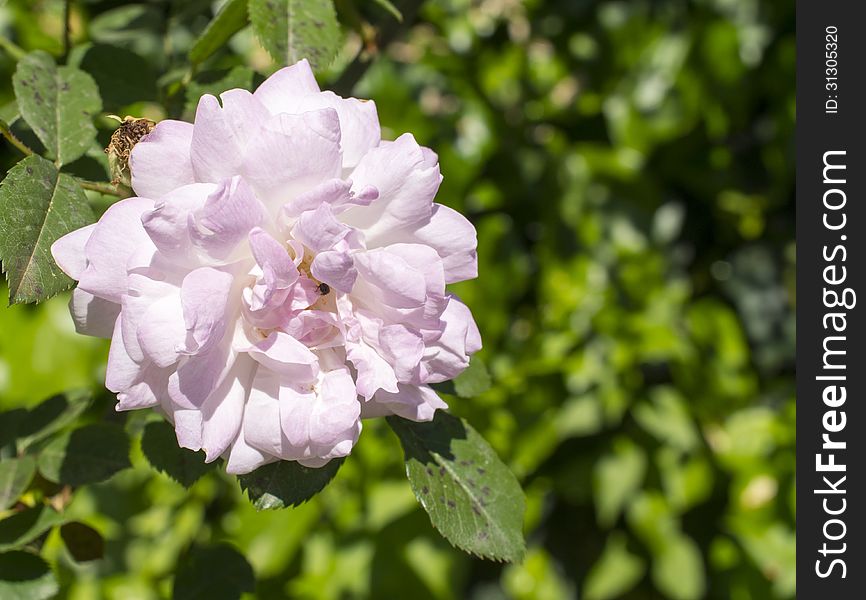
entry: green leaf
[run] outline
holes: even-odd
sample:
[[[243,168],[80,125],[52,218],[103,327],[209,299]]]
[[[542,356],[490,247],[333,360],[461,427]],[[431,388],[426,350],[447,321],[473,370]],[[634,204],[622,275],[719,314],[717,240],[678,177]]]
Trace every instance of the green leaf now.
[[[249,12],[254,31],[260,42],[276,61],[282,65],[291,65],[303,58],[307,58],[314,69],[322,69],[328,66],[335,57],[341,42],[341,35],[332,0],[249,0]]]
[[[53,527],[63,522],[63,516],[51,508],[44,505],[37,506],[16,513],[0,521],[0,550],[5,550],[18,548],[33,541]]]
[[[434,527],[456,547],[484,558],[508,561],[519,561],[526,550],[522,531],[525,499],[518,480],[479,433],[464,421],[442,411],[437,411],[433,422],[419,423],[388,416],[388,422],[400,439],[404,450],[407,475],[416,497],[428,514]]]
[[[457,395],[463,398],[472,398],[484,393],[491,387],[491,378],[484,362],[479,358],[473,357],[470,362],[469,366],[457,377],[453,381],[455,390]]]
[[[207,548],[194,548],[176,574],[172,597],[177,600],[237,600],[243,592],[253,592],[255,588],[255,576],[252,568],[242,554],[226,543]]]
[[[60,531],[61,537],[70,553],[77,562],[85,562],[99,559],[103,557],[105,542],[101,535],[93,528],[83,523],[77,522],[70,522],[61,526]]]
[[[0,463],[0,510],[4,510],[15,503],[19,497],[27,488],[31,481],[36,469],[36,463],[34,458],[27,456],[16,458],[3,459]]]
[[[73,282],[56,265],[50,251],[51,244],[64,235],[95,220],[83,191],[71,176],[59,173],[52,163],[34,154],[26,158],[13,167],[0,185],[0,254],[9,287],[11,303],[38,302],[69,288]]]
[[[19,426],[17,435],[19,450],[24,451],[44,439],[75,421],[91,404],[91,395],[85,390],[77,390],[50,397],[26,413]]]
[[[54,574],[47,563],[40,557],[32,553],[21,551],[0,553],[0,598],[7,600],[46,600],[55,596],[60,590]]]
[[[194,65],[200,64],[228,42],[230,38],[247,24],[247,0],[228,0],[214,17],[189,51],[189,60]]]
[[[389,0],[373,0],[373,2],[382,8],[394,17],[398,22],[403,23],[403,16],[400,10]]]
[[[119,471],[130,466],[129,455],[129,441],[124,429],[108,422],[90,425],[62,434],[45,447],[39,455],[38,464],[40,472],[50,481],[72,485],[79,485],[103,481]]]
[[[704,597],[705,586],[703,558],[696,544],[689,536],[680,535],[669,539],[659,553],[654,555],[652,571],[653,580],[658,589],[667,597],[673,600],[695,600]]]
[[[612,525],[619,516],[626,504],[640,487],[646,471],[646,457],[643,450],[625,438],[616,440],[614,451],[601,458],[596,464],[594,478],[595,503],[599,524],[606,527]]]
[[[167,422],[149,422],[145,427],[141,443],[143,452],[152,466],[186,487],[192,486],[201,476],[215,467],[215,463],[206,464],[204,452],[195,452],[179,447],[174,429]]]
[[[645,572],[645,563],[640,557],[629,552],[626,546],[626,538],[621,534],[612,534],[608,540],[601,558],[593,566],[587,576],[584,586],[584,600],[607,600],[621,597],[636,585]]]
[[[66,164],[80,157],[87,151],[96,135],[96,130],[92,122],[93,115],[99,112],[102,106],[97,87],[91,77],[79,69],[68,66],[58,67],[46,52],[39,51],[29,54],[19,61],[12,81],[21,114],[45,146],[47,154],[59,165]]]
[[[154,100],[158,97],[155,69],[147,59],[125,48],[106,44],[94,44],[82,50],[78,66],[92,76],[97,85],[104,104],[107,110],[114,110],[136,102]]]
[[[285,508],[291,506],[297,506],[308,500],[323,489],[335,476],[343,461],[343,458],[332,460],[324,466],[319,468],[305,467],[294,461],[281,461],[260,467],[248,475],[243,475],[238,477],[241,488],[247,492],[250,500],[258,510]]]
[[[470,362],[469,366],[458,376],[455,379],[433,384],[433,388],[438,392],[451,395],[455,395],[464,398],[472,398],[484,393],[491,387],[491,378],[484,362],[479,357],[473,357]]]

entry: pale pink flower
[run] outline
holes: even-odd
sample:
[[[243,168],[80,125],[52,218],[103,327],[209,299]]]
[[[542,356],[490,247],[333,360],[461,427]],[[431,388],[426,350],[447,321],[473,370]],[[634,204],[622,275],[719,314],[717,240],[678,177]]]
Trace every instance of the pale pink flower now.
[[[349,454],[361,431],[361,418],[394,414],[417,421],[429,420],[445,404],[428,385],[458,376],[482,343],[469,309],[444,286],[477,276],[476,231],[462,215],[433,201],[441,180],[437,156],[406,133],[394,141],[382,141],[375,104],[320,91],[306,60],[272,74],[254,93],[238,89],[200,99],[194,123],[163,121],[133,149],[130,164],[135,196],[112,205],[97,223],[66,235],[51,247],[59,267],[79,282],[70,306],[78,332],[112,338],[105,385],[118,396],[118,411],[157,406],[174,424],[180,446],[206,452],[208,462],[226,456],[228,472],[245,473],[280,458],[315,467]]]

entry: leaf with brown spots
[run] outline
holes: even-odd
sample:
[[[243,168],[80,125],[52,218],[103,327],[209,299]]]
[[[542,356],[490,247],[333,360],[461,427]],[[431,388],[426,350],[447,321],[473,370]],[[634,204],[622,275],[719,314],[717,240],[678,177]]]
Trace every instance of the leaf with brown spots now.
[[[83,190],[70,175],[60,173],[52,163],[34,154],[26,158],[13,167],[0,185],[0,259],[9,285],[10,303],[40,302],[72,286],[73,281],[58,268],[50,252],[51,245],[63,235],[94,222],[94,217]]]
[[[303,58],[307,58],[314,69],[323,69],[332,62],[341,44],[341,34],[332,0],[249,0],[249,13],[254,32],[263,46],[280,65],[291,65]]]
[[[45,146],[47,156],[55,161],[56,166],[67,164],[80,157],[92,146],[96,133],[91,117],[101,110],[102,104],[98,89],[92,78],[85,72],[70,66],[57,67],[51,57],[45,52],[38,51],[29,54],[20,60],[13,78],[13,84],[18,105],[23,118]]]
[[[404,450],[407,475],[416,497],[428,514],[434,527],[457,548],[484,558],[512,562],[521,560],[526,548],[522,532],[525,498],[517,479],[478,432],[463,420],[438,410],[433,422],[417,423],[397,417],[389,417],[388,422],[400,439]]]

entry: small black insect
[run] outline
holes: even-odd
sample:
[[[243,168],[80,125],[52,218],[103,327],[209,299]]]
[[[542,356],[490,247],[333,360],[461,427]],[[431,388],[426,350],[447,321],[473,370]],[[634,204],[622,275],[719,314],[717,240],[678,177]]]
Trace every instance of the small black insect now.
[[[330,291],[330,287],[328,284],[324,283],[320,283],[317,288],[319,293],[322,295],[327,295]]]

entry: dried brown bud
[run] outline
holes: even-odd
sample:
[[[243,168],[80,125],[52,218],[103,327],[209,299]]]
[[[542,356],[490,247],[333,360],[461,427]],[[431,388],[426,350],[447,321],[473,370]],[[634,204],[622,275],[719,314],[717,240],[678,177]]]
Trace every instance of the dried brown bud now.
[[[131,187],[131,182],[129,166],[129,157],[134,146],[155,127],[155,123],[148,119],[125,116],[120,125],[112,134],[109,146],[104,150],[108,155],[110,172],[113,184]]]

